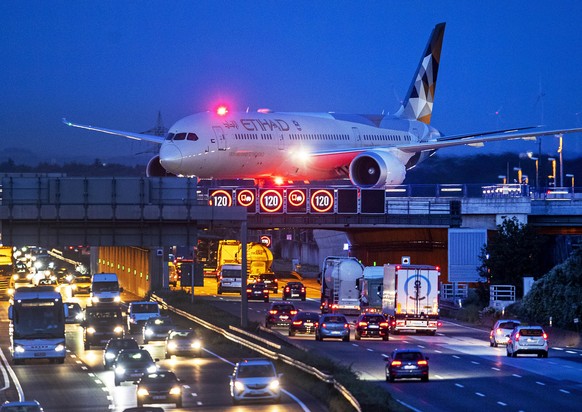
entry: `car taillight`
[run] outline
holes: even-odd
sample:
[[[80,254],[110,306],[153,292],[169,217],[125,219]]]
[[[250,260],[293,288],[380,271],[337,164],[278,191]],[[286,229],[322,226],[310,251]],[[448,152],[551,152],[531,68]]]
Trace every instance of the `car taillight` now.
[[[362,327],[366,327],[368,324],[369,323],[365,322],[361,321],[363,322],[359,322],[358,326]]]
[[[251,293],[251,289],[247,289],[247,291],[246,289],[247,293]]]
[[[396,324],[395,320],[394,322],[393,320],[391,323],[392,326],[395,326]]]
[[[292,310],[291,309],[290,314],[293,315],[297,314],[297,310]]]
[[[300,320],[296,321],[293,321],[293,325],[298,326],[299,326],[304,322]]]
[[[269,313],[273,315],[277,314],[278,311],[276,310],[270,310]]]
[[[416,363],[419,365],[426,365],[428,364],[426,360],[420,360]]]
[[[326,328],[326,324],[324,323],[323,322],[321,326],[323,326],[321,327],[325,329]]]
[[[290,290],[290,288],[289,287],[285,287],[285,292],[289,292]]]
[[[442,327],[443,323],[442,325],[442,321],[437,321],[437,327]]]
[[[344,324],[344,329],[349,329],[349,324],[347,323]]]
[[[301,287],[301,292],[305,292],[305,288],[303,287]]]
[[[399,366],[403,363],[402,362],[398,360],[395,360],[391,362],[391,366]]]
[[[497,334],[500,335],[503,333],[502,329],[499,329],[499,327],[496,331]]]
[[[269,290],[268,289],[264,289],[263,292],[263,294],[268,295],[269,294]]]
[[[520,333],[516,333],[515,338],[516,343],[518,340],[519,342],[520,337]]]
[[[548,339],[548,335],[544,332],[542,336],[543,336],[544,340],[547,340]]]
[[[380,327],[385,328],[387,328],[389,326],[388,323],[389,322],[381,322],[380,325]]]

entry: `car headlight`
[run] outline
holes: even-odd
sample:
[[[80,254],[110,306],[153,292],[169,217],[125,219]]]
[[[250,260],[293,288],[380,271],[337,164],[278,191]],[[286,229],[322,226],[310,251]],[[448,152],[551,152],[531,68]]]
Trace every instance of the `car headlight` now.
[[[93,303],[97,303],[99,302],[99,298],[97,297],[92,297],[91,300]]]
[[[177,348],[177,344],[175,342],[172,342],[168,343],[168,349],[173,350],[175,350]]]
[[[149,391],[145,388],[144,389],[143,387],[138,389],[137,394],[139,396],[147,396],[149,395]]]
[[[119,296],[115,296],[114,298],[114,302],[118,302],[117,303],[121,302],[121,297]]]
[[[73,288],[71,289],[76,290],[77,289],[77,285],[74,284],[70,286]]]
[[[18,345],[14,347],[14,352],[19,353],[24,353],[25,351],[24,347],[19,345]]]
[[[61,352],[65,350],[65,346],[63,344],[59,344],[55,347],[55,351],[57,352]]]
[[[278,389],[280,385],[279,380],[276,379],[276,380],[271,381],[269,384],[269,389],[273,390],[277,390]]]
[[[109,360],[115,359],[116,355],[115,353],[110,352],[106,352],[105,354],[105,358]]]
[[[116,366],[115,369],[115,373],[118,374],[124,374],[126,369],[121,366]]]
[[[192,342],[191,347],[195,349],[200,349],[201,347],[201,342],[198,340],[196,340]]]
[[[173,387],[172,387],[169,393],[171,394],[169,395],[180,395],[181,393],[181,388],[179,386],[175,386]]]
[[[157,366],[153,365],[147,368],[147,372],[150,374],[155,373],[157,370]]]
[[[88,327],[86,331],[89,334],[94,334],[96,331],[94,327]]]
[[[83,315],[82,313],[78,313],[75,317],[76,320],[83,320]]]
[[[148,336],[153,334],[153,331],[152,330],[148,328],[148,329],[145,330],[145,334],[148,335]]]
[[[114,329],[114,333],[118,334],[123,332],[124,330],[125,329],[121,326],[116,326]]]
[[[14,274],[12,277],[13,280],[15,280],[19,279],[19,275],[18,274]]]
[[[241,382],[237,380],[235,381],[234,382],[234,387],[237,391],[241,392],[245,390],[245,385]]]

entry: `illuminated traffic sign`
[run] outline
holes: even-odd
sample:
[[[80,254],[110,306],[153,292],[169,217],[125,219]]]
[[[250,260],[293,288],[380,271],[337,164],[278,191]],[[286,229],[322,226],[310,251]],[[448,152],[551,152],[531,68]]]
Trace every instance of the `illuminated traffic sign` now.
[[[262,244],[267,247],[270,247],[272,243],[272,239],[271,235],[265,234],[263,235],[261,235],[259,239],[261,244]]]
[[[237,189],[236,194],[237,205],[241,206],[246,207],[248,213],[256,213],[256,189]]]
[[[260,210],[261,213],[281,213],[283,210],[283,189],[261,189],[259,198]]]
[[[286,211],[289,213],[306,213],[307,209],[307,189],[287,189],[287,206]]]
[[[358,212],[358,190],[355,188],[351,189],[337,189],[337,214],[354,214]]]
[[[229,207],[233,205],[233,197],[232,190],[216,189],[210,189],[209,192],[209,205],[213,206],[222,207]]]
[[[310,201],[311,212],[322,213],[333,213],[334,209],[334,191],[331,189],[321,189],[317,190],[311,190]]]

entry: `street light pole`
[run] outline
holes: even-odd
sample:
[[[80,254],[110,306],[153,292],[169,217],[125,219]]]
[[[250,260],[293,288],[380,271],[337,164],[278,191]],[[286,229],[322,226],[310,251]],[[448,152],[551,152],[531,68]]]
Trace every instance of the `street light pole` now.
[[[527,152],[527,154],[530,159],[535,161],[535,170],[536,174],[535,181],[536,190],[540,191],[539,190],[539,158],[535,157],[534,157],[532,152]]]
[[[548,161],[552,162],[552,175],[550,176],[553,180],[553,185],[555,189],[556,185],[556,159],[549,156]]]
[[[571,184],[572,192],[574,195],[574,175],[572,174],[566,174],[567,179],[568,178],[571,178]]]
[[[558,149],[560,166],[560,187],[563,187],[563,134],[559,134],[555,136],[560,139],[559,140],[559,145]],[[555,177],[555,173],[554,171],[554,175]]]

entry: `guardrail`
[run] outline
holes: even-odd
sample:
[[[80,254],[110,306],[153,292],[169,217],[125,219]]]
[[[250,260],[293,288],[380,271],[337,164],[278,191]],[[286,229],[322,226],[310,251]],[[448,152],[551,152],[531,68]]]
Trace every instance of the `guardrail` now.
[[[279,360],[289,365],[308,373],[326,383],[333,384],[334,388],[353,406],[356,411],[361,412],[362,410],[356,398],[340,383],[335,380],[332,375],[327,374],[314,367],[296,360],[288,356],[269,349],[250,341],[244,339],[239,336],[229,332],[189,313],[180,309],[167,304],[162,298],[153,293],[150,299],[158,303],[165,310],[169,310],[187,319],[197,323],[208,329],[221,335],[230,340],[262,354],[274,360]],[[232,329],[241,332],[237,327]],[[257,337],[252,336],[253,339],[261,339]]]

